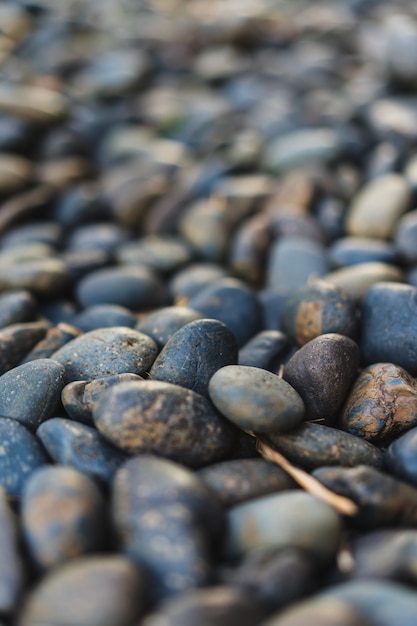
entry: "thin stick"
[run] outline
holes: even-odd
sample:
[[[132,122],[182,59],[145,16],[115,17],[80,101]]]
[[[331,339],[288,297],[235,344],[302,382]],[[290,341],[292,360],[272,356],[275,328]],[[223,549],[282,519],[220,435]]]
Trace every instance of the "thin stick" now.
[[[300,468],[295,467],[281,454],[266,444],[258,435],[256,448],[265,459],[278,465],[285,471],[302,487],[307,491],[321,499],[337,510],[340,513],[344,515],[353,516],[357,514],[359,510],[358,506],[351,500],[343,496],[338,495],[326,487],[315,478]]]

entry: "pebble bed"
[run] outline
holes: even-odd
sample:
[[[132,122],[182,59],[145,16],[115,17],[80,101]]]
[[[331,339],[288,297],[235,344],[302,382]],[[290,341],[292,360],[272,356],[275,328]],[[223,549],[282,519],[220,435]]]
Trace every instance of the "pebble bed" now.
[[[412,1],[188,0],[17,0],[0,4],[0,626],[413,626],[417,623],[417,8]]]

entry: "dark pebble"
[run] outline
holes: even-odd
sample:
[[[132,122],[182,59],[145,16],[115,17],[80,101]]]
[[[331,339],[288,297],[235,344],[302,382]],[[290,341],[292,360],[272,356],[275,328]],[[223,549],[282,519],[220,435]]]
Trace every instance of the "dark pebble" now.
[[[213,464],[198,471],[198,475],[217,496],[220,502],[226,507],[232,506],[251,499],[269,494],[297,488],[296,484],[284,470],[259,458],[248,458],[244,459],[229,460]]]
[[[193,297],[200,291],[212,283],[214,283],[221,279],[225,278],[226,272],[222,266],[209,263],[192,263],[185,268],[178,271],[172,278],[169,283],[169,292],[175,301],[179,301],[186,300],[188,305],[189,299]]]
[[[186,306],[172,306],[161,308],[153,312],[145,314],[137,323],[135,329],[151,337],[157,344],[159,348],[162,348],[174,334],[184,326],[189,323],[202,318],[202,314]]]
[[[262,329],[262,317],[261,306],[256,294],[242,282],[235,279],[224,278],[209,285],[201,290],[188,301],[188,306],[196,310],[206,317],[220,320],[227,325],[235,335],[239,347],[243,346],[251,338]]]
[[[68,250],[70,251],[65,251],[60,255],[60,259],[65,265],[71,285],[80,282],[90,274],[99,271],[107,269],[109,265],[111,265],[113,259],[110,253],[104,250],[90,248],[78,251]]]
[[[104,549],[106,528],[104,499],[98,487],[91,479],[72,467],[57,465],[41,468],[32,474],[27,481],[22,496],[22,525],[25,544],[34,563],[42,570],[50,569],[59,564],[92,552],[98,552]]]
[[[52,359],[38,359],[13,368],[0,377],[0,416],[10,417],[22,423],[30,429],[34,429],[45,420],[52,416],[59,403],[61,391],[65,384],[65,367]]]
[[[27,354],[20,364],[23,364],[35,360],[48,358],[60,348],[73,339],[80,335],[78,329],[71,325],[61,322],[57,326],[49,328],[45,335]]]
[[[111,387],[102,396],[93,410],[93,419],[100,432],[117,447],[130,454],[152,453],[194,467],[199,467],[225,458],[232,444],[232,432],[226,420],[220,415],[206,398],[190,390],[167,382],[149,380],[140,382],[127,382]]]
[[[318,280],[299,289],[286,300],[281,313],[281,330],[301,346],[318,336],[329,333],[335,333],[355,339],[358,331],[358,311],[354,302],[340,290],[331,284]]]
[[[387,468],[396,476],[412,484],[417,487],[417,427],[415,427],[396,439],[386,448],[385,460]]]
[[[417,515],[417,489],[370,466],[361,465],[353,468],[335,467],[322,467],[314,470],[313,475],[331,490],[353,500],[359,507],[359,512],[354,521],[364,528],[376,528],[393,525],[407,527],[416,525]]]
[[[121,326],[134,328],[137,322],[137,318],[128,308],[114,304],[99,304],[86,307],[83,311],[74,316],[70,322],[81,331],[86,332],[102,328],[107,328],[115,326]]]
[[[269,255],[266,282],[267,287],[282,290],[289,294],[295,291],[306,284],[312,278],[318,278],[326,274],[329,270],[324,245],[314,241],[306,237],[296,236],[292,236],[284,238],[278,238],[271,246]]]
[[[90,380],[122,373],[142,374],[149,370],[158,352],[157,346],[151,338],[137,331],[124,327],[113,327],[94,330],[84,334],[68,343],[52,355],[53,359],[63,364],[66,370],[67,383],[76,380]]]
[[[399,220],[395,234],[394,243],[402,260],[408,265],[412,265],[417,263],[417,211],[415,210],[405,214],[400,220]]]
[[[0,560],[0,611],[2,615],[13,613],[19,607],[25,579],[24,574],[24,564],[20,549],[20,526],[17,518],[14,514],[8,503],[6,495],[4,491],[0,489],[0,550],[2,557]]]
[[[309,470],[324,466],[339,465],[349,467],[354,467],[361,464],[381,468],[384,464],[384,454],[380,449],[358,437],[332,427],[319,424],[306,422],[288,433],[269,434],[267,440],[272,447],[292,462]]]
[[[164,235],[150,235],[141,239],[125,243],[119,246],[115,252],[115,257],[118,262],[122,264],[138,266],[145,266],[159,274],[165,275],[169,275],[187,265],[191,262],[193,256],[190,247],[179,237]]]
[[[358,370],[359,364],[359,349],[356,343],[350,338],[334,333],[329,333],[313,339],[300,348],[291,358],[285,366],[283,377],[299,394],[304,401],[307,420],[321,419],[328,423],[333,422],[338,416],[340,409]]]
[[[288,355],[292,344],[288,337],[282,332],[275,330],[265,330],[258,333],[251,339],[239,350],[238,361],[239,365],[262,368],[274,372],[278,371],[280,366]]]
[[[58,249],[61,247],[63,238],[63,230],[60,225],[50,221],[33,221],[18,225],[7,231],[1,238],[1,245],[2,249],[9,248],[23,244],[42,243],[47,245],[54,249]]]
[[[247,596],[235,589],[224,586],[215,586],[208,589],[188,591],[179,597],[165,602],[159,611],[149,615],[143,622],[143,626],[194,626],[198,624],[206,626],[229,626],[234,623],[240,626],[257,626],[264,613],[254,599]]]
[[[416,380],[406,371],[401,367],[392,363],[376,363],[365,368],[356,379],[347,397],[341,418],[341,424],[342,428],[355,435],[376,443],[385,443],[397,437],[417,424],[417,393]]]
[[[36,437],[24,426],[19,422],[13,419],[5,418],[0,418],[0,431],[1,451],[3,452],[0,456],[0,484],[4,489],[7,495],[13,498],[19,498],[27,480],[34,471],[48,462],[47,456]]]
[[[118,626],[130,626],[145,613],[146,599],[146,579],[142,568],[123,556],[114,554],[82,557],[56,567],[36,585],[26,599],[18,619],[18,626],[31,626],[35,624],[53,624],[57,626]]]
[[[142,455],[129,460],[117,471],[113,484],[112,512],[114,524],[123,552],[145,567],[149,575],[151,594],[154,598],[163,598],[181,593],[189,589],[205,585],[212,579],[212,564],[224,526],[224,517],[220,504],[214,495],[196,475],[182,466],[163,459]]]
[[[155,360],[150,370],[149,375],[151,379],[172,383],[192,390],[201,395],[208,397],[208,385],[211,378],[216,371],[227,365],[236,364],[238,355],[236,340],[234,335],[225,324],[217,320],[211,319],[198,319],[187,324],[178,330],[167,342]]]
[[[115,304],[133,310],[145,310],[166,304],[167,299],[164,288],[158,277],[148,268],[144,266],[117,266],[119,267],[106,268],[91,272],[77,283],[76,290],[76,295],[80,304],[85,307],[101,304]]]
[[[235,275],[251,284],[256,286],[262,281],[264,273],[264,269],[271,238],[270,225],[265,215],[261,214],[248,219],[244,221],[236,231],[230,244],[229,261],[229,266]]]
[[[123,373],[102,378],[98,378],[90,381],[85,381],[75,380],[64,387],[62,391],[61,398],[64,407],[70,417],[74,420],[91,425],[93,424],[92,411],[102,395],[109,387],[124,382],[139,381],[143,379],[136,374],[128,373]]]
[[[69,274],[66,266],[64,262],[57,258],[40,258],[27,261],[5,264],[0,269],[0,291],[19,290],[27,290],[38,296],[45,297],[57,297],[68,289],[69,285]]]
[[[413,376],[417,374],[417,362],[415,356],[417,348],[417,320],[415,313],[417,302],[417,287],[395,283],[380,283],[372,286],[366,294],[362,303],[362,328],[360,346],[363,363],[367,365],[380,362],[391,362],[404,368]]]
[[[363,237],[340,237],[328,248],[329,260],[332,266],[336,268],[371,262],[380,262],[390,264],[395,264],[398,260],[398,255],[397,246],[394,246],[392,242],[388,242],[378,239]]]
[[[236,426],[246,431],[267,434],[271,432],[286,432],[299,425],[304,417],[305,409],[302,399],[291,385],[278,376],[266,370],[254,367],[235,365],[229,365],[218,370],[211,379],[209,385],[209,391],[210,399],[221,413]]]
[[[91,224],[81,225],[73,229],[67,241],[67,249],[74,251],[79,251],[87,249],[96,249],[105,251],[107,253],[113,254],[119,245],[126,243],[131,237],[129,231],[115,224],[108,222],[95,222]]]
[[[105,484],[110,482],[115,472],[126,459],[126,455],[109,443],[96,429],[69,419],[56,417],[46,421],[36,430],[36,435],[53,461],[58,464],[71,466],[84,474]]]
[[[17,366],[39,341],[44,338],[50,327],[49,323],[43,321],[38,322],[30,322],[18,324],[14,324],[5,327],[0,330],[0,375]]]
[[[0,295],[0,328],[14,324],[34,321],[37,315],[37,304],[35,299],[29,291],[19,290],[21,291],[10,291]]]

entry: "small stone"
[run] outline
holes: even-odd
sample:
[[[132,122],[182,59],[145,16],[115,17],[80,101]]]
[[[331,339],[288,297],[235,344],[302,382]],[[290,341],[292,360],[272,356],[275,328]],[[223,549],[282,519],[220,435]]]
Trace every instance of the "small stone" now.
[[[243,346],[239,352],[238,361],[239,365],[262,368],[272,372],[277,372],[280,366],[286,358],[291,350],[292,346],[287,336],[282,332],[275,330],[265,330],[256,335]]]
[[[397,438],[387,447],[385,456],[387,468],[396,476],[412,484],[417,487],[417,427],[413,427],[409,431]]]
[[[7,495],[13,498],[19,498],[26,481],[35,470],[48,463],[48,458],[42,447],[36,437],[24,426],[18,421],[4,417],[0,417],[0,439],[1,443],[0,452],[0,485],[5,491]]]
[[[274,432],[286,432],[299,425],[304,418],[305,407],[301,398],[291,385],[276,375],[260,368],[236,365],[230,365],[219,369],[212,377],[209,384],[209,392],[210,398],[219,411],[234,424],[243,430],[263,434]]]
[[[149,375],[151,379],[164,381],[182,386],[208,397],[208,385],[211,378],[216,371],[227,365],[236,364],[238,354],[235,336],[222,321],[211,319],[198,319],[187,324],[177,331],[167,342],[155,360],[150,370]]]
[[[310,470],[323,466],[342,465],[340,466],[354,467],[361,464],[382,468],[384,464],[384,457],[381,451],[367,441],[335,428],[315,423],[306,422],[297,427],[289,433],[269,434],[267,440],[269,444],[291,462]]]
[[[226,277],[226,271],[220,265],[208,263],[193,263],[176,273],[171,280],[169,284],[169,290],[175,302],[187,302],[202,289],[215,282]]]
[[[217,496],[219,500],[226,508],[261,496],[297,488],[295,483],[288,474],[275,465],[267,462],[260,458],[241,459],[228,460],[210,465],[198,471],[197,474]]]
[[[388,263],[376,262],[367,262],[341,268],[333,271],[323,276],[323,280],[332,284],[343,291],[349,297],[356,302],[361,302],[368,291],[374,284],[383,281],[400,282],[404,279],[402,271],[397,267]]]
[[[25,544],[36,566],[42,570],[48,569],[91,552],[101,551],[105,544],[105,509],[103,496],[94,482],[82,473],[70,467],[56,465],[42,468],[32,474],[26,483],[22,497],[22,522]]]
[[[12,85],[3,83],[0,89],[0,111],[3,113],[8,113],[39,124],[51,124],[60,120],[66,116],[68,109],[68,104],[66,98],[57,91],[41,87],[35,86]]]
[[[287,293],[291,293],[302,287],[310,280],[319,278],[326,274],[329,269],[325,249],[323,245],[306,237],[296,236],[291,236],[283,238],[278,238],[271,246],[269,253],[266,281],[267,287],[281,290]]]
[[[42,321],[38,322],[30,322],[10,325],[0,329],[0,375],[17,366],[29,352],[46,334],[50,327],[47,322]]]
[[[117,470],[126,459],[126,455],[109,443],[96,429],[69,419],[56,417],[46,421],[36,430],[36,435],[51,458],[58,464],[71,466],[84,474],[105,484],[109,483]]]
[[[72,626],[130,626],[144,614],[146,603],[146,577],[140,566],[132,564],[131,560],[119,555],[96,555],[76,559],[56,567],[36,585],[26,599],[18,620],[19,626],[29,626],[35,624],[51,624]]]
[[[377,363],[364,369],[356,379],[348,395],[341,419],[342,428],[357,436],[376,443],[385,443],[391,441],[411,428],[417,425],[417,387],[415,379],[403,368],[392,363]]]
[[[120,264],[131,265],[139,265],[148,267],[159,274],[170,274],[178,270],[189,263],[192,258],[192,253],[190,248],[182,238],[165,235],[150,235],[141,239],[121,244],[117,249],[115,255],[116,259]]]
[[[415,210],[407,213],[399,220],[395,235],[395,245],[399,255],[404,262],[408,265],[417,264],[417,211]]]
[[[332,266],[337,268],[365,263],[379,262],[394,265],[398,260],[398,243],[395,247],[393,243],[369,237],[352,237],[339,237],[328,249],[329,259]],[[399,226],[406,216],[399,220]]]
[[[275,139],[271,140],[267,146],[264,158],[264,166],[269,170],[276,172],[281,172],[300,167],[314,163],[327,163],[336,159],[341,154],[342,148],[341,142],[337,132],[330,128],[316,128],[297,130],[279,136]]]
[[[189,323],[202,318],[202,314],[186,306],[172,306],[160,308],[153,312],[144,315],[136,325],[136,330],[140,331],[149,336],[156,342],[159,348],[162,348],[174,334],[184,326]]]
[[[64,290],[68,288],[69,280],[69,275],[66,266],[60,259],[54,258],[39,258],[28,261],[24,261],[3,265],[0,269],[0,291],[17,290],[27,290],[39,296],[48,297],[56,296],[63,293]]]
[[[341,529],[341,521],[337,513],[331,507],[307,492],[296,491],[282,493],[266,496],[236,506],[228,510],[228,532],[225,542],[225,550],[228,555],[236,557],[241,556],[251,551],[263,548],[277,549],[294,548],[302,549],[318,563],[329,563],[334,557],[339,546]]]
[[[349,208],[346,220],[346,233],[352,236],[373,237],[384,240],[390,238],[400,218],[408,209],[411,199],[410,190],[405,178],[397,174],[387,174],[368,183],[359,192]]]
[[[261,622],[260,626],[304,626],[308,623],[311,626],[375,626],[374,622],[369,622],[362,613],[348,602],[339,598],[323,598],[315,596],[301,602],[295,603],[287,609],[269,617],[266,621]]]
[[[21,362],[21,364],[36,360],[49,358],[56,351],[70,341],[80,335],[78,329],[71,325],[64,323],[59,323],[58,325],[49,329],[48,330],[44,338],[39,341],[25,357]]]
[[[32,171],[32,165],[30,161],[22,157],[13,154],[1,153],[0,151],[0,194],[6,194],[14,192],[26,187],[31,180],[33,172]]]
[[[200,467],[223,459],[229,450],[232,442],[232,432],[226,420],[220,415],[206,398],[190,390],[170,383],[152,380],[137,382],[126,382],[109,388],[93,409],[93,418],[96,426],[103,435],[116,446],[129,454],[152,453],[191,467]]]
[[[94,330],[116,326],[121,326],[134,328],[137,322],[135,314],[126,307],[114,304],[99,304],[88,306],[83,310],[72,318],[72,324],[77,328],[84,332],[88,332]]]
[[[291,358],[285,366],[283,377],[298,393],[304,401],[307,420],[322,419],[329,424],[336,419],[359,367],[359,349],[357,345],[352,339],[336,333],[328,333],[314,338],[299,349]]]
[[[17,291],[11,291],[1,294],[0,295],[0,328],[14,324],[33,321],[36,317],[37,305],[35,299],[29,290],[19,290]]]
[[[225,255],[229,240],[231,229],[230,218],[224,205],[216,199],[211,200],[201,200],[190,206],[184,214],[179,225],[179,229],[180,233],[199,257],[209,262],[221,262]]]
[[[157,346],[151,338],[135,330],[123,327],[110,327],[91,331],[80,336],[69,342],[52,355],[53,359],[63,364],[66,371],[67,383],[76,380],[90,380],[123,373],[143,374],[149,370],[158,352]]]
[[[8,503],[4,490],[0,488],[0,549],[2,556],[0,563],[0,610],[2,615],[13,613],[19,606],[24,583],[24,566],[20,550],[20,546],[18,541],[20,529],[18,525],[18,521]]]

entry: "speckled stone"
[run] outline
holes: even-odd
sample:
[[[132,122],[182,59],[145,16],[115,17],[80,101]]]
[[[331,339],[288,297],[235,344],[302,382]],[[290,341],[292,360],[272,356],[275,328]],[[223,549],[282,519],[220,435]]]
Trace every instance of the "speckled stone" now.
[[[303,400],[307,419],[322,419],[329,423],[333,422],[337,417],[344,400],[355,377],[359,366],[359,349],[357,345],[352,339],[336,333],[328,333],[314,338],[299,349],[285,365],[283,378],[296,390]]]
[[[49,328],[45,335],[26,355],[21,361],[21,365],[30,361],[49,358],[56,351],[70,341],[80,335],[80,331],[72,325],[62,322],[53,327]]]
[[[282,454],[290,461],[309,470],[324,466],[339,465],[351,467],[361,464],[382,468],[384,464],[384,455],[380,449],[358,437],[338,429],[317,423],[305,422],[288,433],[269,434],[267,441],[273,448]]]
[[[160,381],[147,380],[140,382],[127,382],[111,387],[102,396],[93,410],[94,423],[100,432],[117,447],[130,454],[152,453],[193,467],[199,467],[225,458],[232,444],[233,434],[226,420],[220,415],[206,398],[190,390],[173,384]]]
[[[282,493],[266,496],[232,507],[228,512],[228,532],[225,541],[225,552],[231,556],[241,556],[249,551],[262,548],[299,548],[304,550],[319,563],[329,563],[334,557],[339,545],[341,534],[341,521],[337,513],[327,504],[306,492],[300,491],[290,491]]]
[[[348,395],[341,419],[342,428],[357,436],[362,437],[368,441],[378,443],[388,442],[413,427],[417,425],[417,387],[415,379],[404,369],[391,363],[376,363],[365,368],[356,379]]]
[[[30,626],[34,624],[51,624],[72,626],[130,626],[145,613],[146,599],[146,578],[142,568],[121,555],[96,555],[76,559],[56,567],[36,585],[26,599],[18,619],[18,626]]]
[[[94,330],[84,334],[68,343],[52,355],[53,359],[63,364],[66,371],[67,383],[76,380],[90,380],[122,373],[142,374],[149,370],[157,354],[158,349],[154,341],[149,337],[137,331],[124,327],[113,327]]]
[[[357,335],[359,318],[357,308],[354,301],[333,285],[324,281],[318,280],[299,289],[286,300],[281,313],[281,329],[301,346],[316,337],[328,333],[337,333],[355,339]]]
[[[198,471],[197,474],[210,488],[217,496],[219,500],[226,508],[254,498],[291,489],[295,489],[297,485],[282,469],[260,458],[248,458],[246,459],[233,459],[210,465]]]
[[[42,570],[47,569],[89,553],[103,550],[105,543],[106,516],[103,497],[95,482],[74,468],[60,465],[51,465],[38,470],[31,475],[26,483],[22,496],[22,525],[25,544],[36,566]]]
[[[30,429],[34,429],[45,420],[52,416],[59,403],[61,391],[65,383],[65,367],[53,359],[37,359],[14,368],[0,376],[0,415],[13,418],[22,423]]]
[[[212,561],[218,548],[224,528],[224,517],[220,503],[197,475],[178,464],[162,459],[146,455],[140,455],[126,462],[117,472],[113,483],[112,508],[113,521],[122,551],[135,561],[145,566],[149,576],[151,597],[156,598],[165,598],[208,583],[212,576]]]
[[[7,495],[16,498],[20,497],[23,488],[28,478],[35,470],[48,462],[48,459],[46,454],[36,437],[24,426],[19,422],[13,419],[0,417],[0,433],[1,449],[4,453],[0,455],[0,484],[4,489]]]
[[[126,459],[126,455],[109,443],[96,429],[69,419],[56,417],[49,419],[37,428],[36,435],[51,458],[58,464],[71,466],[88,476],[105,484],[109,483],[116,471]]]
[[[417,362],[415,356],[417,348],[417,319],[415,314],[417,303],[417,287],[395,283],[380,282],[372,286],[364,297],[361,310],[362,326],[360,345],[362,358],[365,365],[380,362],[389,362],[394,363],[404,368],[413,376],[417,374]]]
[[[285,432],[299,425],[303,419],[305,411],[303,401],[291,385],[273,373],[254,367],[231,365],[219,369],[210,380],[209,387],[210,398],[219,411],[234,424],[243,430],[261,433],[280,432]]]
[[[24,584],[24,564],[20,550],[19,537],[20,530],[17,518],[12,511],[8,503],[6,495],[2,488],[0,490],[0,549],[2,556],[0,560],[0,610],[2,615],[12,613],[19,607]]]
[[[91,425],[93,424],[92,412],[94,407],[97,403],[104,392],[111,386],[124,382],[140,381],[143,378],[135,374],[127,373],[124,373],[106,377],[94,379],[89,382],[77,380],[70,383],[63,388],[61,395],[62,404],[70,417],[74,420]]]
[[[149,372],[150,378],[175,384],[188,388],[208,398],[208,385],[211,378],[216,371],[225,366],[237,363],[238,353],[236,340],[234,335],[225,324],[217,320],[211,319],[198,319],[187,324],[177,331],[167,342],[155,360]]]
[[[375,237],[381,239],[390,239],[399,219],[409,206],[411,198],[409,186],[405,178],[398,174],[391,173],[379,177],[365,185],[359,192],[349,208],[346,220],[346,231],[348,235],[355,236]]]

